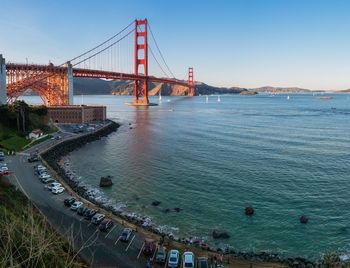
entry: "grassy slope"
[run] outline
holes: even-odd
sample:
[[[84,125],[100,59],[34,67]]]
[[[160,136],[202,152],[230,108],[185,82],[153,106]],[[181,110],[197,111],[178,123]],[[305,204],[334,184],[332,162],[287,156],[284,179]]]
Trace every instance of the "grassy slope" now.
[[[0,176],[0,268],[5,267],[12,267],[16,266],[23,267],[87,267],[73,251],[67,242],[58,234],[53,230],[50,227],[40,213],[33,207],[22,193],[6,182],[4,178]]]
[[[26,145],[30,143],[30,140],[28,140],[24,137],[18,135],[17,131],[11,129],[3,126],[3,125],[0,124],[0,144],[5,148],[10,149],[14,149],[17,151],[21,149]]]

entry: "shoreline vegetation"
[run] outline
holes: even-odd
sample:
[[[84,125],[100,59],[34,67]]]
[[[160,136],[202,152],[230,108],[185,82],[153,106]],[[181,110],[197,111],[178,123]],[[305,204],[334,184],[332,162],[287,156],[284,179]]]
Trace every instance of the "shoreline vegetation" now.
[[[271,267],[274,265],[285,265],[289,267],[322,267],[320,266],[327,263],[330,265],[339,261],[338,254],[329,252],[324,255],[322,260],[310,260],[300,257],[289,257],[283,256],[277,253],[263,252],[238,252],[231,248],[223,249],[213,248],[208,245],[204,248],[200,240],[195,243],[189,238],[185,239],[176,238],[170,233],[165,232],[153,225],[149,217],[139,215],[135,213],[125,213],[122,207],[117,206],[100,196],[96,196],[96,192],[93,191],[90,186],[83,183],[72,174],[68,173],[64,168],[64,164],[61,160],[71,152],[82,147],[87,143],[97,140],[118,130],[120,124],[110,121],[108,125],[98,131],[64,141],[50,148],[41,154],[42,159],[49,167],[79,198],[108,212],[107,215],[117,219],[120,224],[131,227],[137,230],[147,236],[158,239],[161,237],[165,237],[169,243],[178,248],[186,248],[190,247],[195,252],[207,252],[213,254],[225,253],[227,260],[236,260],[246,262],[254,262],[262,264],[270,263],[272,265],[264,267]],[[323,266],[327,268],[332,266]]]
[[[0,105],[0,149],[7,151],[19,151],[44,140],[33,141],[25,137],[34,129],[40,129],[44,132],[44,136],[48,138],[50,134],[58,130],[54,126],[50,125],[50,121],[47,115],[47,108],[44,106],[31,106],[23,101],[17,101],[11,105]]]
[[[0,268],[16,267],[89,267],[80,256],[67,241],[58,233],[54,229],[48,222],[44,216],[35,208],[23,193],[10,183],[4,176],[0,175]]]

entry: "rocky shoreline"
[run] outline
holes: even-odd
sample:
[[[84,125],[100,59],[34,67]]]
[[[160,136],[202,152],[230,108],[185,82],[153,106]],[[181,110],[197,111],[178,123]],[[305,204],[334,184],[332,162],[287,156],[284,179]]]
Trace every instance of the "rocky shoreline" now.
[[[228,246],[217,248],[207,244],[201,239],[191,237],[187,238],[180,238],[173,234],[174,229],[164,226],[158,226],[153,223],[150,217],[131,212],[126,212],[124,203],[118,203],[104,196],[100,190],[92,187],[81,180],[70,168],[69,161],[66,157],[69,153],[83,146],[87,143],[98,140],[111,133],[117,131],[120,125],[116,122],[110,121],[106,126],[94,132],[64,141],[50,148],[41,154],[41,156],[51,168],[55,170],[60,177],[80,196],[100,207],[109,211],[121,218],[160,236],[164,236],[181,243],[213,252],[228,254],[238,259],[249,261],[274,262],[282,263],[290,267],[321,267],[321,263],[298,257],[294,258],[285,257],[279,254],[264,252],[248,252],[236,251]]]

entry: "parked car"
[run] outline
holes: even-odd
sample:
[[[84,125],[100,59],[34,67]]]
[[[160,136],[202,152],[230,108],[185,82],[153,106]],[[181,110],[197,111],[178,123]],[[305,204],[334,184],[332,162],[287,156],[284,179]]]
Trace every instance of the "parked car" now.
[[[7,167],[7,164],[5,163],[0,163],[0,169],[1,171],[3,167]]]
[[[56,181],[52,178],[50,177],[46,177],[48,178],[41,179],[42,183],[46,184],[55,182]]]
[[[0,169],[0,171],[8,171],[9,170],[7,166],[2,166]]]
[[[160,245],[159,245],[157,249],[157,253],[156,254],[155,259],[157,263],[165,263],[166,259],[166,248],[164,246]]]
[[[102,222],[105,217],[105,215],[103,214],[98,213],[94,215],[91,220],[93,224],[98,225]]]
[[[132,230],[129,228],[124,228],[124,229],[121,235],[121,239],[120,240],[124,242],[128,242],[129,239],[132,233]]]
[[[43,174],[39,175],[39,179],[44,179],[51,178],[51,176],[49,174],[45,172],[46,173],[41,173]]]
[[[194,255],[193,253],[188,251],[189,252],[184,252],[183,255],[182,259],[183,261],[183,266],[181,267],[186,268],[195,268],[194,259]]]
[[[172,251],[171,249],[169,253],[168,264],[168,268],[178,268],[179,264],[179,251],[174,249]]]
[[[55,187],[51,189],[51,191],[53,194],[57,194],[64,193],[62,192],[66,189],[63,187]]]
[[[30,163],[39,161],[39,156],[37,154],[33,154],[35,155],[31,155],[28,159],[29,164]]]
[[[113,221],[108,219],[104,219],[99,226],[100,231],[107,231],[111,228],[112,228],[114,224]]]
[[[60,187],[63,186],[59,183],[57,182],[54,182],[50,183],[51,184],[45,186],[45,188],[51,191],[53,187],[54,188]]]
[[[75,211],[80,207],[84,204],[83,203],[79,201],[75,201],[71,206],[71,208],[70,206],[71,210]]]
[[[34,168],[37,172],[41,171],[46,170],[46,167],[42,166],[44,165],[38,164],[40,165],[36,165]]]
[[[89,208],[87,208],[83,206],[79,207],[77,210],[77,214],[81,216],[83,216],[88,209]]]
[[[72,197],[70,198],[66,198],[64,201],[65,206],[66,206],[70,207],[76,200],[76,199]]]
[[[35,173],[39,176],[44,174],[48,174],[47,170],[46,169],[44,170],[40,170]]]
[[[84,215],[85,219],[89,220],[93,219],[91,218],[98,212],[94,209],[90,209],[86,211]]]
[[[200,268],[207,268],[209,267],[208,260],[206,257],[198,257],[197,262],[197,267]]]
[[[152,239],[145,239],[144,244],[143,253],[146,255],[153,255],[154,249],[154,240]]]

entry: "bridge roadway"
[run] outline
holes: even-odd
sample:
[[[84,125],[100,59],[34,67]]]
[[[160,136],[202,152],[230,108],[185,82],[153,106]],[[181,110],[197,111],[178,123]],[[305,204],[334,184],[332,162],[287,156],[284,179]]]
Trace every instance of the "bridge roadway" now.
[[[106,71],[100,70],[96,70],[80,68],[74,68],[73,66],[72,73],[73,77],[92,78],[98,78],[120,80],[142,80],[147,78],[149,82],[156,82],[163,83],[180,85],[185,87],[189,86],[188,82],[180,80],[173,78],[160,78],[153,76],[146,76],[139,74],[140,75],[118,72]],[[44,75],[43,78],[47,78],[51,74],[60,73],[64,73],[64,74],[68,72],[68,68],[64,66],[43,65],[35,64],[29,64],[13,63],[9,63],[5,65],[7,71],[13,71],[30,72],[35,75]],[[37,80],[33,80],[32,83]]]
[[[50,192],[44,189],[44,186],[34,174],[33,169],[35,163],[27,163],[27,154],[19,154],[15,156],[6,157],[5,161],[7,162],[10,169],[15,171],[14,175],[8,176],[11,182],[21,189],[47,219],[54,229],[64,236],[70,241],[73,241],[74,248],[81,251],[80,253],[83,258],[94,267],[138,268],[146,266],[146,257],[140,252],[143,244],[144,238],[137,233],[133,233],[130,239],[131,243],[123,243],[118,239],[124,227],[116,224],[114,228],[108,233],[100,232],[97,227],[84,219],[68,208],[64,206],[63,200],[69,196],[68,192],[58,195],[54,195]],[[30,149],[27,153],[37,149],[40,151],[58,141],[48,140]],[[61,133],[62,139],[68,138],[71,134]],[[158,268],[164,266],[154,266]]]

